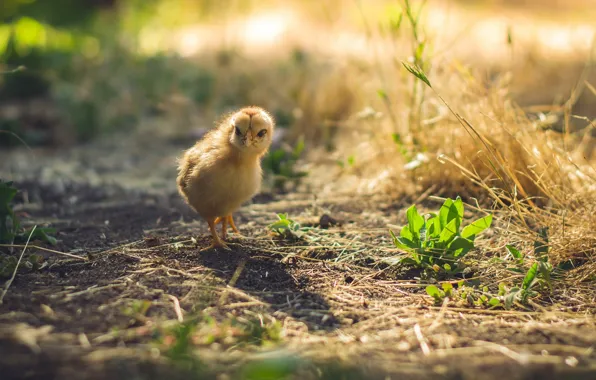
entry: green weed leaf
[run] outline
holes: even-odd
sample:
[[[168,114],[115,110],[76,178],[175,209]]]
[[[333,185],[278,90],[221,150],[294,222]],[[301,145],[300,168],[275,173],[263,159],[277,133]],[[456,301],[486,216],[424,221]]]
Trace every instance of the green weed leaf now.
[[[447,282],[443,283],[442,284],[442,288],[445,295],[445,296],[450,297],[452,296],[453,289],[453,285],[451,283]]]
[[[551,264],[547,262],[542,261],[538,261],[538,270],[540,275],[549,288],[549,290],[552,290],[551,275],[553,268]]]
[[[534,263],[530,268],[526,274],[526,275],[523,280],[522,285],[522,289],[526,291],[529,290],[533,283],[536,277],[538,270],[538,263]]]
[[[441,223],[438,216],[434,216],[426,221],[426,223],[427,235],[429,239],[438,239],[440,234],[441,234]]]
[[[511,245],[506,245],[506,249],[510,255],[514,258],[519,260],[523,259],[523,255],[518,249]]]
[[[402,249],[409,252],[413,249],[414,249],[418,248],[417,244],[416,244],[411,240],[406,237],[402,236],[398,237],[394,234],[394,232],[390,230],[390,233],[392,237],[394,245],[396,246],[396,248]],[[401,229],[403,230],[407,227],[405,227]]]
[[[491,226],[492,220],[492,214],[477,220],[471,224],[464,227],[460,235],[465,238],[475,239],[473,238]]]
[[[458,217],[458,219],[462,220],[463,219],[464,211],[464,207],[463,202],[459,196],[458,196],[454,202],[453,203],[456,209]]]
[[[457,233],[457,221],[456,219],[452,219],[445,227],[441,232],[440,236],[439,237],[439,243],[442,243],[447,244],[453,240]]]
[[[391,236],[393,241],[394,245],[397,246],[399,242],[397,238],[397,237],[392,230],[389,230]]]
[[[9,204],[17,193],[18,190],[12,186],[12,182],[4,182],[0,180],[0,206],[3,210],[0,211],[1,212],[5,212],[9,209]]]
[[[499,299],[498,298],[492,297],[488,302],[488,304],[492,307],[496,307],[500,306],[501,303]]]
[[[31,240],[40,240],[48,243],[52,245],[56,245],[57,241],[55,237],[51,236],[51,235],[56,233],[56,230],[52,228],[36,228],[35,230],[31,229],[27,230],[22,233],[18,235],[18,241],[26,241],[30,234],[31,236]]]
[[[426,287],[426,291],[428,295],[432,297],[436,300],[440,300],[444,295],[438,287],[434,285],[429,285]]]
[[[400,248],[401,248],[409,250],[418,248],[418,245],[414,242],[408,239],[403,237],[400,237],[397,239],[400,246],[397,247]]]
[[[420,229],[424,226],[425,222],[423,217],[419,214],[415,205],[412,205],[407,211],[407,217],[409,229],[413,236],[415,240],[420,238]]]
[[[403,227],[400,232],[400,236],[405,238],[411,241],[414,241],[414,236],[411,231],[409,225],[407,225]]]
[[[474,243],[467,239],[461,237],[457,237],[447,246],[450,250],[454,251],[453,255],[456,257],[463,256],[472,249],[474,248]]]
[[[441,229],[445,228],[447,224],[453,220],[457,220],[457,228],[459,228],[459,225],[463,216],[463,208],[460,214],[459,207],[452,199],[446,199],[441,208],[439,212],[439,218]]]

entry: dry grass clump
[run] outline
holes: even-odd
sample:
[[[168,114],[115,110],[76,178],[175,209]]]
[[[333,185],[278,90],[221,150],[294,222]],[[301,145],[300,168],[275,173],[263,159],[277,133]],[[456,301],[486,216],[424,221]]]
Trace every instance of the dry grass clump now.
[[[386,192],[396,195],[409,194],[414,200],[425,194],[455,197],[476,198],[482,206],[503,211],[500,217],[510,220],[510,228],[502,232],[510,239],[535,240],[541,228],[548,228],[549,259],[555,266],[566,262],[579,268],[568,273],[578,279],[592,279],[594,275],[594,227],[596,223],[592,205],[596,189],[596,174],[591,156],[585,154],[595,142],[588,129],[577,128],[577,120],[589,123],[589,119],[572,113],[581,90],[594,88],[587,80],[588,69],[581,72],[568,100],[543,112],[530,112],[519,107],[512,95],[512,76],[508,72],[491,79],[485,79],[476,71],[446,60],[438,62],[420,60],[418,64],[429,68],[420,72],[417,79],[404,70],[398,57],[388,57],[372,69],[372,76],[360,88],[368,97],[372,109],[355,114],[343,124],[343,141],[339,141],[337,157],[355,156],[353,170],[340,172],[360,181],[335,181],[336,187],[355,186],[362,192]],[[378,83],[378,93],[371,92],[371,84]]]

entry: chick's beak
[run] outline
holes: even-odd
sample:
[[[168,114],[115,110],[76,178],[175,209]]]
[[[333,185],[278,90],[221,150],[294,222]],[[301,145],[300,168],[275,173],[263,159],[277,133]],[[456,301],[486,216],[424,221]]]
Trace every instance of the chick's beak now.
[[[245,135],[242,140],[243,145],[247,146],[251,145],[254,138],[253,133],[252,135],[252,130],[249,129]]]

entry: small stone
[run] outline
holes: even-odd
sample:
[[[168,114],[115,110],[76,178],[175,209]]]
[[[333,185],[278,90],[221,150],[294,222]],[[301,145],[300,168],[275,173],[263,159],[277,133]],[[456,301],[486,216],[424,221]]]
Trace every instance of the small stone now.
[[[339,222],[328,214],[324,214],[320,217],[319,224],[320,228],[325,229],[327,229],[332,226],[339,225]]]
[[[579,363],[578,359],[576,357],[570,356],[566,358],[565,361],[566,364],[571,367],[576,367]]]

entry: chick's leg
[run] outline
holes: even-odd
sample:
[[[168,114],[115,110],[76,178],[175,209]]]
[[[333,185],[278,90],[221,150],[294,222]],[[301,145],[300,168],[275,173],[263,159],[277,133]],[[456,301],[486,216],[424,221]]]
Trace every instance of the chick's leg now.
[[[226,240],[227,236],[228,220],[227,218],[221,218],[222,232],[222,239],[225,240]]]
[[[240,232],[236,226],[233,220],[232,214],[231,214],[226,217],[227,221],[232,229],[235,233],[240,234]]]
[[[208,222],[209,228],[213,238],[213,242],[209,248],[214,248],[221,247],[226,249],[230,249],[229,248],[226,243],[221,240],[215,228],[216,222],[215,224],[215,219],[210,219],[206,221]]]
[[[226,240],[227,236],[227,224],[228,220],[227,217],[221,218],[223,217],[217,217],[214,222],[215,225],[220,224],[222,225],[222,239],[225,240]]]

